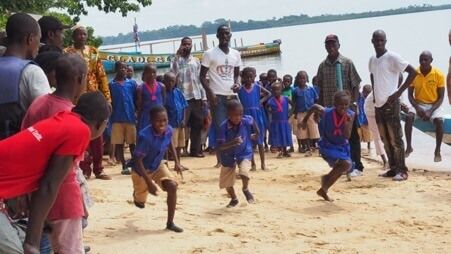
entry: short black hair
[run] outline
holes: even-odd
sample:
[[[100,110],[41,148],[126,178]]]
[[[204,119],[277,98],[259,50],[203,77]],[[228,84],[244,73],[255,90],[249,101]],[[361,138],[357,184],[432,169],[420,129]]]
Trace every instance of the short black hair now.
[[[241,73],[241,76],[244,76],[246,72],[247,73],[251,73],[255,74],[256,72],[255,68],[251,67],[247,67],[243,68],[243,69]]]
[[[277,71],[274,69],[269,69],[267,72],[267,74],[271,73],[271,72],[277,75]]]
[[[38,53],[41,54],[39,53],[48,52],[57,52],[61,54],[63,53],[63,50],[60,48],[58,46],[45,44],[45,45],[40,46],[39,49]]]
[[[151,108],[149,112],[151,122],[154,118],[155,118],[157,114],[164,112],[167,112],[166,108],[164,106],[160,105],[156,105],[152,107]]]
[[[82,57],[75,53],[65,54],[59,57],[56,62],[55,71],[55,78],[58,85],[65,84],[69,80],[75,77],[79,77],[79,76],[87,73],[87,67],[85,62]]]
[[[115,64],[115,71],[118,71],[119,67],[122,65],[128,66],[123,62],[121,61],[116,61]]]
[[[181,43],[185,40],[191,40],[192,42],[192,39],[190,37],[186,36],[181,39]]]
[[[334,95],[334,102],[337,102],[340,98],[347,97],[350,99],[351,99],[351,93],[347,90],[343,90],[341,91],[337,91]]]
[[[222,25],[218,26],[217,31],[217,35],[220,31],[220,30],[225,28],[226,29],[230,29],[230,27],[229,26],[225,24],[220,24]]]
[[[170,77],[170,75],[174,75],[172,76],[176,77],[176,74],[172,71],[168,71],[170,72],[166,72],[163,77],[164,80]]]
[[[92,123],[100,123],[105,121],[109,118],[111,111],[110,107],[108,103],[103,94],[99,90],[94,92],[88,92],[81,95],[76,105],[72,110],[74,112],[82,116],[85,121]]]
[[[157,67],[155,65],[151,64],[146,64],[143,69],[143,73],[147,72],[148,71],[153,71],[157,72]]]
[[[293,79],[293,76],[289,74],[285,74],[283,77],[284,78],[282,79],[287,78]]]
[[[38,22],[29,15],[25,13],[16,13],[9,17],[6,24],[6,28],[7,40],[8,44],[16,43],[20,43],[23,39],[31,34],[39,34],[40,30]]]
[[[302,73],[306,75],[307,81],[308,82],[310,82],[309,79],[308,73],[306,71],[302,70],[298,72],[296,76],[298,76],[302,74]]]
[[[57,61],[62,55],[63,54],[55,51],[47,51],[45,52],[39,53],[34,60],[34,62],[38,64],[43,70],[46,73],[48,73],[54,70],[55,70],[56,65]]]
[[[226,111],[229,112],[233,111],[239,108],[243,108],[242,104],[237,100],[233,99],[235,100],[229,100],[231,101],[227,102],[226,107]]]

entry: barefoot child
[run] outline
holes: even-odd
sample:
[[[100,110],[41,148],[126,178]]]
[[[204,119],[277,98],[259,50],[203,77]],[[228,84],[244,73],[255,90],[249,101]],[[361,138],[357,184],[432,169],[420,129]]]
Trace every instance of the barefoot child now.
[[[355,114],[349,109],[351,98],[349,91],[340,91],[334,94],[334,107],[329,108],[325,108],[317,104],[312,106],[303,120],[302,125],[305,129],[309,118],[314,112],[320,116],[319,128],[321,137],[318,143],[319,147],[320,153],[332,169],[329,173],[321,178],[321,187],[316,193],[327,201],[332,201],[327,194],[329,189],[344,173],[349,172],[352,166],[352,162],[350,156],[350,147],[348,139],[350,137]]]
[[[263,145],[264,134],[261,130],[265,130],[264,114],[262,106],[262,103],[266,101],[270,98],[271,94],[270,92],[256,83],[255,82],[255,78],[254,69],[250,67],[247,67],[242,70],[242,74],[241,79],[242,85],[237,92],[242,105],[244,110],[244,115],[248,115],[252,116],[258,127],[260,131],[256,141],[252,143],[258,146],[259,153],[261,162],[261,169],[266,171],[264,149]],[[252,158],[252,170],[256,170],[256,166],[254,156]],[[260,99],[262,95],[264,97]]]
[[[282,89],[282,95],[287,97],[290,101],[293,101],[293,92],[295,88],[293,86],[293,77],[289,74],[283,75],[282,82],[283,91]],[[293,133],[294,134],[296,134],[297,130],[297,124],[294,113],[292,114],[294,110],[290,105],[289,110],[289,116],[290,114],[289,122],[290,122]],[[295,147],[291,146],[288,151],[290,153],[294,152],[294,148]]]
[[[272,84],[272,90],[274,96],[268,100],[267,106],[266,106],[271,115],[271,120],[269,130],[269,142],[271,146],[277,148],[279,151],[278,158],[285,157],[291,157],[286,148],[292,146],[292,137],[291,128],[288,120],[289,118],[289,105],[291,102],[288,98],[282,95],[282,85],[279,81]]]
[[[298,148],[300,153],[305,153],[305,156],[312,156],[311,148],[311,144],[313,140],[319,139],[319,135],[318,124],[311,117],[307,122],[307,128],[300,128],[300,124],[303,120],[306,115],[308,110],[313,106],[318,99],[318,95],[313,87],[307,85],[308,79],[308,74],[304,71],[299,71],[296,76],[296,87],[293,93],[294,113],[298,123],[296,127],[296,135],[298,140],[299,148]]]
[[[177,156],[179,161],[181,156],[181,151],[185,146],[185,129],[187,117],[187,113],[188,105],[183,94],[179,89],[175,87],[176,75],[172,72],[167,72],[164,76],[164,83],[166,90],[166,99],[164,105],[167,111],[169,121],[169,125],[173,128],[172,144],[176,150],[176,154],[173,154],[174,157]]]
[[[218,145],[218,150],[220,154],[222,167],[220,175],[219,184],[221,189],[225,188],[231,199],[230,203],[227,206],[228,208],[235,207],[239,202],[235,193],[234,186],[236,175],[236,167],[238,166],[239,173],[243,184],[242,189],[248,203],[254,203],[254,198],[248,188],[249,180],[249,171],[251,168],[251,161],[253,154],[252,141],[257,139],[259,132],[258,127],[253,118],[247,115],[243,115],[243,107],[238,100],[233,100],[228,102],[226,107],[227,113],[227,120],[222,123],[219,130],[217,139]]]
[[[165,97],[165,92],[164,85],[156,80],[157,76],[157,71],[155,66],[149,64],[145,66],[142,75],[143,82],[138,88],[137,94],[138,128],[138,132],[150,124],[150,117],[149,113],[151,108],[156,105],[163,105]]]
[[[139,208],[144,208],[148,194],[157,195],[157,190],[156,183],[163,191],[167,192],[167,199],[168,213],[166,229],[176,232],[183,232],[183,229],[175,225],[173,221],[175,213],[177,197],[177,182],[175,177],[169,170],[167,165],[162,159],[169,148],[175,155],[176,151],[171,141],[172,139],[173,129],[168,124],[168,118],[166,110],[163,106],[155,106],[149,110],[150,125],[144,128],[139,132],[138,143],[134,153],[135,165],[132,172],[133,191],[133,197],[135,205]],[[180,165],[178,157],[175,157],[175,171],[181,174],[184,167]]]

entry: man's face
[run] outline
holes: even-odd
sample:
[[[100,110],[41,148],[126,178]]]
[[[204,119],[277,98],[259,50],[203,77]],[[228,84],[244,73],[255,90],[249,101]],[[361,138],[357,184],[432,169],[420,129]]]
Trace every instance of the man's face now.
[[[64,33],[63,30],[58,30],[54,31],[50,31],[49,33],[50,44],[56,46],[60,48],[63,48],[64,37]]]
[[[32,59],[34,59],[37,55],[39,50],[41,35],[40,29],[38,29],[38,32],[30,34],[29,35],[27,39],[28,46],[29,50],[27,58]]]
[[[86,45],[88,34],[87,35],[87,30],[84,28],[77,28],[73,33],[73,39],[75,44]]]
[[[420,68],[423,69],[429,69],[431,65],[432,61],[432,57],[431,56],[426,54],[422,54],[422,56],[421,54],[419,58]]]
[[[329,57],[334,57],[338,56],[339,52],[340,44],[338,42],[331,40],[333,41],[328,41],[325,43],[325,47]]]
[[[372,40],[373,45],[375,49],[375,50],[380,52],[385,50],[386,42],[386,36],[382,34],[374,34]]]
[[[230,31],[231,30],[227,27],[223,27],[218,31],[217,36],[220,45],[229,45],[232,34]]]
[[[181,44],[182,51],[182,55],[185,56],[186,56],[190,55],[192,48],[192,40],[190,39],[184,39]]]

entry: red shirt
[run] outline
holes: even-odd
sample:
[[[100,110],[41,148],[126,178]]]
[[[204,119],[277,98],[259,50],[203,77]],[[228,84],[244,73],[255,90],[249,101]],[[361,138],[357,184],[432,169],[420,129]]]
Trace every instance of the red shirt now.
[[[71,111],[74,105],[70,100],[63,98],[57,96],[52,94],[47,94],[39,97],[35,99],[28,109],[22,121],[21,129],[27,128],[35,124],[39,121],[46,119],[53,116],[57,113],[63,111]]]
[[[81,158],[90,141],[90,131],[88,126],[82,122],[78,114],[70,112],[61,112],[52,117],[42,121],[11,137],[4,140],[0,141],[0,199],[9,199],[35,191],[38,187],[47,167],[48,163],[53,155],[68,156],[74,156],[74,163],[77,158]],[[55,212],[55,215],[65,214],[76,217],[80,217],[84,215],[81,199],[80,187],[75,178],[75,173],[72,169],[68,175],[74,174],[72,178],[66,177],[65,181],[69,181],[77,184],[70,184],[68,190],[63,190],[63,184],[60,189],[59,193],[70,193],[76,195],[69,195],[67,200],[64,200],[63,207],[59,208],[65,211]],[[49,219],[57,219],[54,217],[49,215]]]

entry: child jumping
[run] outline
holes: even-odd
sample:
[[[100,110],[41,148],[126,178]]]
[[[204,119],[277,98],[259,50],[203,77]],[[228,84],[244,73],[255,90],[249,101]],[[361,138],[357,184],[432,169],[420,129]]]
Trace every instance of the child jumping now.
[[[347,91],[340,91],[334,94],[334,107],[329,108],[325,108],[317,104],[312,106],[305,117],[302,122],[302,127],[306,128],[309,117],[314,113],[320,116],[319,127],[321,137],[318,143],[320,152],[323,158],[329,165],[333,169],[326,175],[322,176],[321,181],[321,187],[317,192],[317,194],[327,201],[333,201],[327,194],[330,187],[345,173],[349,172],[352,167],[352,163],[350,155],[350,146],[348,140],[350,136],[355,115],[349,108],[351,99],[351,94]]]
[[[172,143],[173,128],[168,125],[168,118],[166,110],[163,106],[155,106],[150,109],[149,114],[150,125],[143,128],[139,133],[138,142],[134,154],[135,164],[131,175],[132,179],[134,192],[133,191],[134,204],[139,208],[144,208],[148,194],[157,195],[157,190],[156,183],[163,191],[167,192],[167,199],[168,213],[166,229],[179,233],[184,231],[173,223],[175,213],[177,197],[177,182],[175,176],[170,172],[166,163],[164,163],[163,158],[169,148],[176,155],[176,151]],[[174,170],[180,174],[185,168],[181,166],[177,156],[174,156],[175,166]]]
[[[259,134],[259,130],[257,125],[252,117],[247,115],[243,115],[243,107],[238,100],[233,100],[228,102],[226,107],[227,113],[227,120],[222,123],[218,133],[217,144],[222,166],[219,181],[219,186],[222,190],[224,187],[231,198],[230,202],[227,206],[227,208],[235,207],[239,203],[233,187],[236,179],[236,168],[238,165],[239,174],[243,184],[242,189],[248,203],[253,203],[254,199],[252,193],[248,190],[249,178],[249,171],[251,168],[251,161],[253,154],[252,141],[257,139]]]
[[[274,96],[268,100],[267,106],[267,110],[271,113],[271,121],[269,129],[269,142],[271,146],[279,149],[278,158],[287,157],[291,157],[286,148],[292,146],[292,137],[291,128],[288,120],[289,118],[289,105],[291,102],[288,98],[282,95],[282,85],[279,81],[272,84],[272,90]]]
[[[248,115],[252,116],[257,125],[259,129],[259,134],[256,140],[252,143],[258,146],[259,153],[261,162],[261,169],[266,171],[265,161],[265,157],[263,144],[264,140],[264,134],[261,130],[265,130],[264,113],[262,103],[266,101],[271,97],[271,93],[267,90],[259,85],[255,82],[255,78],[254,69],[250,67],[247,67],[242,70],[241,79],[242,85],[237,92],[242,105],[244,110],[244,115]],[[253,155],[252,157],[252,171],[256,170],[256,165],[255,160]]]

